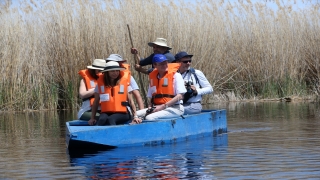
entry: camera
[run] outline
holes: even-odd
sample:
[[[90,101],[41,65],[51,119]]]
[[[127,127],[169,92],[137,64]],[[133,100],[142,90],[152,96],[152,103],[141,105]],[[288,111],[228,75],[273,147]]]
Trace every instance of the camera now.
[[[151,114],[154,110],[154,109],[157,107],[153,106],[151,108],[146,110],[146,114]]]
[[[186,80],[185,85],[187,91],[184,95],[183,103],[186,103],[192,96],[193,98],[193,88],[192,90],[191,85],[193,85],[193,82],[191,81],[187,81]]]
[[[193,93],[193,89],[192,91],[191,85],[193,85],[192,81],[187,81],[186,83],[185,81],[185,85],[186,87],[187,93]]]

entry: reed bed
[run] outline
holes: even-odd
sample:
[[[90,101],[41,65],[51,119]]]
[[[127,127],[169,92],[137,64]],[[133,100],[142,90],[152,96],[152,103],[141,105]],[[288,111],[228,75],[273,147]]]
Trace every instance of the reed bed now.
[[[38,110],[51,109],[73,109],[78,108],[81,101],[78,97],[78,89],[80,78],[78,71],[85,68],[96,58],[105,58],[112,53],[118,53],[128,60],[129,64],[134,65],[134,59],[130,51],[131,45],[126,24],[130,25],[134,46],[138,48],[143,58],[152,53],[152,48],[147,46],[147,42],[153,41],[158,37],[163,37],[167,39],[174,55],[177,51],[185,50],[194,55],[193,66],[204,72],[215,90],[214,95],[206,95],[205,102],[210,103],[217,101],[236,101],[293,98],[303,98],[318,97],[320,92],[319,85],[320,69],[319,64],[320,50],[319,17],[320,13],[318,4],[313,4],[303,9],[293,11],[291,4],[295,1],[290,1],[283,5],[276,1],[279,10],[270,9],[262,2],[253,4],[249,0],[233,2],[223,1],[202,1],[192,4],[184,1],[136,0],[67,0],[41,2],[31,1],[19,1],[19,6],[12,4],[8,1],[0,4],[0,22],[2,26],[0,30],[0,74],[0,111]],[[147,76],[143,74],[144,87],[139,88],[147,88]],[[138,82],[138,75],[133,69],[132,73]]]

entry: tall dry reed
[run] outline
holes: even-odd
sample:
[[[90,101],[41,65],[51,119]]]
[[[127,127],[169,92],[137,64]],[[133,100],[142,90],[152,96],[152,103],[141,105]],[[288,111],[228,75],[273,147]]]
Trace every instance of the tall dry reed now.
[[[78,71],[85,68],[96,58],[105,58],[112,53],[118,53],[128,60],[129,64],[134,65],[134,59],[130,52],[130,42],[126,25],[130,25],[134,45],[139,49],[141,56],[145,57],[152,53],[152,48],[147,46],[147,42],[154,41],[158,36],[166,38],[174,54],[181,50],[185,50],[194,55],[193,66],[204,72],[215,90],[215,96],[206,96],[206,102],[219,101],[229,101],[294,97],[318,96],[320,92],[319,85],[320,70],[319,63],[320,52],[319,17],[319,5],[315,4],[305,9],[293,11],[291,5],[295,1],[290,1],[285,5],[281,5],[277,0],[278,10],[274,10],[266,6],[263,1],[254,4],[249,1],[240,1],[231,3],[227,1],[203,1],[192,4],[182,1],[168,1],[152,0],[148,1],[126,0],[61,0],[59,1],[30,1],[20,2],[19,6],[8,3],[0,3],[0,22],[2,26],[0,30],[0,74],[0,110],[50,109],[63,108],[77,108],[81,101],[78,97],[78,89],[80,78]],[[143,80],[147,89],[147,76],[143,76]],[[137,74],[133,69],[132,74],[137,78]]]

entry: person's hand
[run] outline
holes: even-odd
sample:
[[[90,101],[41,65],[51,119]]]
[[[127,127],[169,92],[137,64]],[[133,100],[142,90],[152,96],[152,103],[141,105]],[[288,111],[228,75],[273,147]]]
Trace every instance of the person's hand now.
[[[96,120],[94,119],[90,119],[88,122],[89,125],[95,125],[96,124]]]
[[[157,105],[153,111],[154,112],[156,112],[166,109],[165,104],[161,104],[163,105]]]
[[[135,64],[135,69],[136,71],[140,71],[141,67],[139,64]]]
[[[136,70],[141,68],[142,67],[138,64],[135,64],[135,68]]]
[[[195,86],[193,85],[191,85],[191,89],[193,90],[193,95],[195,95],[195,97],[198,93]]]
[[[138,117],[134,117],[134,118],[130,124],[139,124],[143,121]]]
[[[134,54],[138,54],[138,50],[135,48],[131,48],[131,53]]]

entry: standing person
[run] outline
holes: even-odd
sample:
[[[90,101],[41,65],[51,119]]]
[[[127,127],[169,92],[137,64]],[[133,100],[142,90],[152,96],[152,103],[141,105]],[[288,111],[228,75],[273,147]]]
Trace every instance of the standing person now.
[[[81,70],[78,73],[82,78],[80,82],[79,91],[79,97],[83,100],[82,105],[79,111],[78,110],[77,118],[81,120],[90,120],[91,116],[91,109],[94,99],[94,89],[97,83],[98,76],[100,72],[101,71],[106,67],[106,63],[105,60],[101,59],[95,59],[92,65],[91,66],[87,66],[87,69]],[[96,117],[99,117],[100,110],[100,106],[99,105],[97,113],[96,111]]]
[[[169,50],[173,49],[167,45],[167,40],[163,38],[157,38],[156,41],[152,42],[150,42],[147,44],[151,47],[153,47],[153,52],[155,52],[146,58],[142,59],[141,60],[139,53],[139,51],[135,48],[131,48],[131,52],[132,54],[136,54],[138,58],[139,60],[140,58],[140,63],[135,65],[135,69],[140,72],[145,74],[149,74],[153,69],[154,68],[148,69],[149,70],[143,68],[143,66],[150,65],[154,64],[153,63],[152,60],[154,55],[157,54],[161,54],[165,55],[169,63],[170,63],[175,60],[174,59],[173,53],[172,55]]]
[[[128,64],[125,64],[126,60],[125,60],[118,54],[111,54],[108,58],[104,59],[107,61],[105,62],[113,61],[118,62],[120,66],[126,68],[124,71],[130,75],[130,85],[132,89],[132,93],[135,98],[138,105],[139,109],[144,109],[144,104],[141,96],[139,90],[139,88],[134,78],[131,76],[130,67]]]
[[[148,91],[147,95],[149,102],[149,108],[137,111],[137,115],[140,117],[145,117],[146,120],[155,120],[161,118],[170,118],[182,116],[184,112],[184,109],[182,103],[183,95],[186,91],[183,79],[180,73],[177,72],[178,67],[174,68],[168,68],[168,62],[167,57],[161,54],[156,54],[153,58],[153,64],[155,68],[149,75],[150,82]],[[147,115],[147,110],[151,111]],[[152,108],[154,105],[154,109]]]
[[[191,114],[200,113],[202,109],[201,101],[202,99],[202,95],[207,94],[213,93],[213,89],[211,85],[205,76],[202,71],[196,69],[190,68],[191,64],[193,55],[189,54],[185,51],[181,51],[175,55],[175,61],[181,64],[178,71],[182,76],[185,82],[186,90],[187,88],[187,93],[184,94],[184,98],[183,102],[184,108],[185,109],[184,114]]]
[[[138,122],[142,121],[136,116],[135,106],[133,101],[132,96],[131,90],[129,85],[130,83],[130,77],[124,72],[125,68],[121,67],[117,62],[111,61],[106,63],[106,67],[99,76],[97,84],[94,91],[94,97],[95,97],[92,108],[92,113],[91,118],[88,122],[89,125],[95,125],[93,124],[102,125],[112,125],[125,124],[132,118],[127,108],[128,104],[132,109],[133,118],[133,122]],[[98,107],[100,101],[101,107],[101,113],[97,122],[94,115]]]

